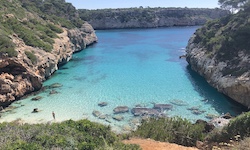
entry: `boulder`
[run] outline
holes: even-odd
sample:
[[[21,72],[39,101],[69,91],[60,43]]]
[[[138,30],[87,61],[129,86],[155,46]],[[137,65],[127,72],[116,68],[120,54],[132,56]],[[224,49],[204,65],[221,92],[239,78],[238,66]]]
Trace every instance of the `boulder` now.
[[[107,106],[108,103],[106,102],[101,102],[97,104],[99,105],[98,106],[102,107]]]
[[[230,119],[227,119],[219,117],[218,118],[212,119],[211,122],[215,127],[222,127],[227,125],[230,121]]]
[[[101,116],[101,112],[95,110],[91,113],[96,117],[97,117]]]
[[[54,83],[50,85],[49,88],[58,88],[64,86],[62,84],[58,83]]]
[[[59,93],[55,90],[51,90],[49,93],[50,95]]]
[[[41,96],[38,96],[34,97],[30,100],[35,101],[42,99],[42,97]]]
[[[225,119],[231,119],[232,117],[230,113],[227,113],[221,116],[221,117]]]
[[[203,132],[207,133],[212,131],[215,127],[212,123],[209,123],[203,120],[199,120],[201,119],[197,120],[195,124],[203,124],[205,129],[204,130]]]
[[[159,110],[159,111],[170,110],[173,108],[173,105],[169,104],[154,104],[154,107],[152,108]]]
[[[130,109],[126,106],[119,106],[117,107],[113,110],[115,114],[128,112],[129,110]]]
[[[179,106],[187,106],[188,105],[185,101],[174,99],[176,100],[169,101],[173,104]]]
[[[115,115],[114,117],[113,115],[113,119],[118,121],[122,121],[124,118],[124,117],[119,115]]]
[[[39,112],[38,108],[34,108],[32,112],[33,113],[38,113]]]
[[[143,115],[158,116],[160,114],[158,110],[150,108],[138,107],[136,107],[131,110],[131,111],[134,116],[143,116]]]

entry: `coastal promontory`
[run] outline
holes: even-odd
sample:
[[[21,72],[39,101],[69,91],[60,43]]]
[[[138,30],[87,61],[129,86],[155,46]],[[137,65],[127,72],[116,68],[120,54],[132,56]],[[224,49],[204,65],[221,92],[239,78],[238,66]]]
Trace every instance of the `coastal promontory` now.
[[[159,7],[157,8],[153,8],[147,7],[149,8],[138,7],[140,8],[130,8],[108,9],[100,9],[94,10],[80,9],[79,12],[81,19],[88,21],[92,25],[94,29],[113,29],[136,28],[152,28],[163,27],[182,26],[186,26],[203,25],[209,20],[220,18],[227,15],[229,11],[224,10],[216,8],[217,9],[197,8],[163,8]]]
[[[5,106],[25,95],[41,89],[43,81],[48,78],[57,70],[59,65],[65,63],[71,59],[74,52],[82,50],[87,46],[97,41],[97,38],[91,25],[79,18],[75,7],[63,0],[51,1],[47,0],[47,1],[38,0],[34,1],[16,0],[8,1],[10,0],[5,0],[1,2],[0,9],[0,71],[0,106]]]
[[[194,70],[204,77],[210,85],[211,85],[219,91],[223,93],[237,102],[245,106],[250,107],[250,48],[250,41],[249,43],[250,35],[249,12],[250,8],[248,4],[237,13],[229,15],[218,20],[211,21],[196,31],[189,41],[187,48],[187,60],[193,70]]]

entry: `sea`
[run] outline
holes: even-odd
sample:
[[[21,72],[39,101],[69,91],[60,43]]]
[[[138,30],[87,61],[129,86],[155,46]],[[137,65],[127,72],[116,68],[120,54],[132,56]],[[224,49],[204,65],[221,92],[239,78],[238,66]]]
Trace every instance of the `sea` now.
[[[59,122],[71,119],[72,120],[88,119],[88,120],[110,126],[113,131],[120,132],[135,130],[140,121],[148,117],[145,115],[136,116],[130,111],[134,108],[139,107],[153,108],[155,104],[170,104],[173,109],[164,110],[160,110],[161,114],[168,117],[179,117],[187,119],[193,122],[199,119],[210,121],[211,118],[224,114],[228,112],[232,115],[237,115],[242,112],[242,108],[212,87],[202,77],[192,70],[184,58],[178,57],[185,54],[185,49],[189,39],[200,26],[188,26],[186,27],[177,27],[144,29],[97,30],[98,42],[79,52],[74,54],[72,60],[58,69],[51,77],[43,83],[44,90],[15,102],[11,105],[9,110],[1,113],[0,122],[20,121],[24,123],[48,123]],[[128,111],[121,113],[114,113],[114,109],[119,106],[124,106],[128,107]],[[41,96],[39,100],[32,100],[33,97]],[[105,102],[106,106],[99,106],[99,104]],[[55,119],[53,119],[52,110],[55,114]],[[35,108],[39,112],[32,112]],[[58,86],[51,88],[53,84]]]

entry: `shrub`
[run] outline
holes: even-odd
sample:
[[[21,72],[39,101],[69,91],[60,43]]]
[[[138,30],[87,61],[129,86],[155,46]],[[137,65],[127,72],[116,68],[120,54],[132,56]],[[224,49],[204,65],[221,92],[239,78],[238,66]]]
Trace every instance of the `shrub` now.
[[[48,27],[53,31],[57,33],[62,33],[64,31],[62,29],[50,23],[48,23],[47,26]]]
[[[204,126],[203,124],[193,124],[189,121],[186,119],[184,119],[177,117],[173,118],[160,118],[158,119],[152,118],[148,121],[143,121],[141,126],[139,126],[137,130],[133,133],[133,135],[145,138],[151,138],[158,141],[169,142],[171,142],[187,146],[193,146],[195,145],[197,140],[203,140],[205,135],[203,134]]]
[[[33,64],[35,64],[37,62],[37,58],[36,57],[32,52],[26,51],[25,52],[26,56],[30,59]]]
[[[15,46],[14,44],[9,37],[4,35],[0,35],[0,56],[4,54],[6,54],[10,57],[16,57],[17,55],[17,51],[15,50]]]
[[[70,120],[59,123],[47,124],[35,124],[31,125],[29,124],[19,125],[14,122],[10,123],[0,123],[0,149],[15,149],[19,148],[24,149],[51,149],[55,148],[62,149],[84,149],[88,150],[108,148],[112,149],[127,150],[135,150],[140,148],[135,145],[126,145],[120,142],[116,135],[112,131],[111,133],[110,127],[102,125],[97,123],[93,123],[87,120],[83,120],[75,121]]]

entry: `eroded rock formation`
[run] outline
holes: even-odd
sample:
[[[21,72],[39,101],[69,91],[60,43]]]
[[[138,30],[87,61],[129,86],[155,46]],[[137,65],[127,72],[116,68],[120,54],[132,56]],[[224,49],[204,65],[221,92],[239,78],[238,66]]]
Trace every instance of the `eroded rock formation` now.
[[[186,26],[203,25],[209,20],[220,18],[228,14],[229,12],[219,9],[213,9],[191,8],[126,8],[120,9],[109,9],[87,10],[79,10],[80,17],[84,20],[88,21],[92,26],[93,24],[94,29],[106,29],[129,28],[152,28],[161,27],[182,26]]]
[[[206,79],[209,84],[216,88],[219,92],[223,93],[239,103],[250,108],[250,70],[243,70],[245,65],[249,66],[250,60],[250,55],[242,51],[238,51],[236,57],[238,62],[233,64],[231,62],[234,60],[223,61],[219,61],[215,54],[214,56],[207,52],[207,49],[200,43],[195,43],[194,40],[196,35],[194,35],[189,41],[187,48],[187,60],[193,70],[197,72]],[[238,75],[232,75],[236,72],[235,68],[239,68],[238,70],[242,69],[243,72]],[[229,72],[231,73],[224,73]]]
[[[89,23],[85,22],[81,28],[77,28],[69,30],[64,28],[64,32],[58,35],[59,38],[53,40],[55,41],[53,46],[53,50],[51,52],[47,52],[41,49],[25,45],[22,39],[21,39],[15,34],[10,37],[15,45],[18,52],[18,57],[11,57],[1,56],[0,63],[0,106],[6,106],[26,94],[39,90],[42,86],[42,81],[49,77],[58,69],[58,65],[68,62],[72,58],[72,54],[77,51],[85,49],[89,45],[97,41],[97,38],[93,29]],[[30,52],[36,57],[36,61],[32,61],[24,52]]]

